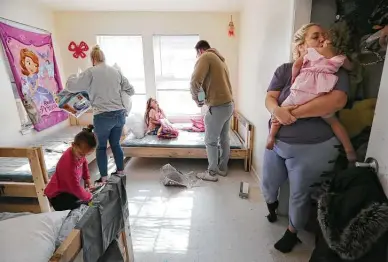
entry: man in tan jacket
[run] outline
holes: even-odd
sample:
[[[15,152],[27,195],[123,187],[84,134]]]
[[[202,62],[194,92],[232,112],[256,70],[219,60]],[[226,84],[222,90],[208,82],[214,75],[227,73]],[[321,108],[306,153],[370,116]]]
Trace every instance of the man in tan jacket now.
[[[191,89],[192,97],[199,107],[202,107],[205,102],[209,108],[204,120],[205,124],[205,141],[209,165],[206,172],[197,174],[198,178],[209,181],[218,181],[217,175],[227,176],[227,167],[230,155],[230,140],[229,136],[230,120],[234,110],[232,91],[228,69],[223,56],[215,49],[210,47],[207,41],[202,40],[197,43],[195,47],[198,59],[191,79]],[[201,87],[205,94],[205,101],[200,101],[198,94],[200,93]],[[220,158],[218,154],[218,141],[220,142],[221,150]]]

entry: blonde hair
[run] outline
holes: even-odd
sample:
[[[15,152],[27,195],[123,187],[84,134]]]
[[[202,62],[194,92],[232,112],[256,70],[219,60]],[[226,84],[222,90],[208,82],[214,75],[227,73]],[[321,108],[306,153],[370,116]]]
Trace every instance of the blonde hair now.
[[[92,61],[97,62],[95,63],[100,63],[105,62],[105,56],[103,52],[98,45],[97,45],[93,47],[91,52],[90,54]]]
[[[313,26],[321,26],[318,24],[314,23],[310,23],[304,25],[298,30],[295,32],[293,40],[293,59],[295,60],[300,57],[299,46],[303,44],[304,44],[305,40],[306,34],[309,28]]]

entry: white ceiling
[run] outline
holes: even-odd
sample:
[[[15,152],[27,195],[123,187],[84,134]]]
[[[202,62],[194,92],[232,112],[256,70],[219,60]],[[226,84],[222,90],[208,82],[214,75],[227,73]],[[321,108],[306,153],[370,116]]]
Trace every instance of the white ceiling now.
[[[223,12],[239,11],[243,0],[33,0],[40,3],[41,3],[54,10],[67,11],[210,11]]]

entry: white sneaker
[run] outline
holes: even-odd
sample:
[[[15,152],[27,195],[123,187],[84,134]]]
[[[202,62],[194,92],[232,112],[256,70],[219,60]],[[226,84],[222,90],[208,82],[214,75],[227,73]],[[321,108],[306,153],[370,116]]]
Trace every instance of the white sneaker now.
[[[216,173],[219,175],[225,177],[227,176],[227,171],[222,171],[220,170]]]
[[[196,177],[199,179],[201,179],[205,181],[217,182],[218,180],[217,176],[215,175],[210,174],[209,171],[204,171],[206,172],[198,173],[197,173]]]

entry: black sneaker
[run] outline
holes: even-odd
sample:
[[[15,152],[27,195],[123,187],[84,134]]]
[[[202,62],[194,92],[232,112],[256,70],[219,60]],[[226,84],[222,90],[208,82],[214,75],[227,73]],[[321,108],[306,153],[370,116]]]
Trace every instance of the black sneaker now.
[[[112,174],[111,172],[111,175],[124,175],[124,174],[123,170],[122,173],[118,173],[120,172],[116,170],[116,172],[115,170]]]
[[[277,213],[276,213],[279,203],[278,201],[273,202],[275,203],[268,204],[267,202],[267,206],[269,213],[267,216],[268,221],[271,223],[273,223],[277,221]]]
[[[288,229],[287,229],[285,233],[281,239],[274,245],[275,249],[283,253],[287,253],[291,252],[294,247],[299,243],[302,243],[300,239],[297,236],[297,234],[292,232]]]
[[[104,179],[101,177],[100,178],[94,181],[94,184],[101,184],[106,182],[108,180],[106,179],[102,180]]]

